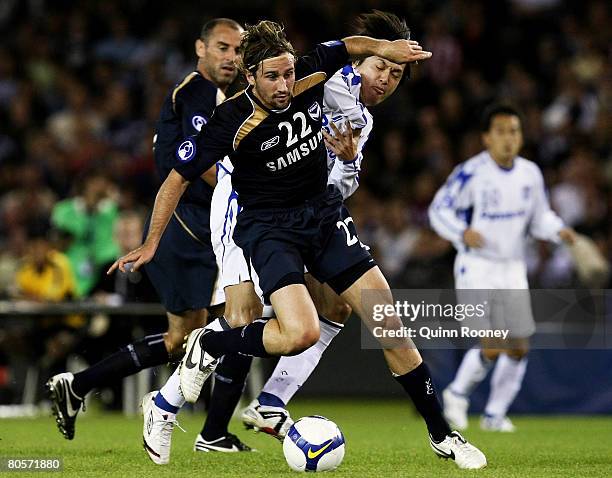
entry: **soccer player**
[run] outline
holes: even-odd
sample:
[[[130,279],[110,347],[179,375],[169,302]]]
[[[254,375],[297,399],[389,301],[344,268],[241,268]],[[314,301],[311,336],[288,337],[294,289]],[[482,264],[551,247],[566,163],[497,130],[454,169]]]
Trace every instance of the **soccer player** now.
[[[392,94],[405,76],[409,76],[409,67],[390,62],[380,57],[369,57],[361,61],[346,65],[324,84],[323,129],[328,147],[328,183],[336,185],[346,200],[358,187],[360,166],[363,158],[362,151],[372,130],[373,118],[365,105],[376,106]],[[319,315],[321,335],[317,344],[296,356],[282,357],[259,397],[243,411],[243,421],[248,426],[282,439],[293,422],[284,406],[307,379],[319,361],[322,354],[343,326],[352,309],[328,285],[320,283],[309,274],[304,279]],[[233,166],[228,158],[218,164],[217,185],[213,194],[211,213],[211,227],[212,241],[220,272],[220,285],[227,297],[225,313],[235,316],[238,308],[243,325],[262,315],[261,301],[256,294],[257,282],[244,258],[243,252],[233,241],[233,232],[240,209],[237,195],[232,186],[231,175]],[[379,11],[360,16],[356,28],[360,34],[389,40],[410,39],[407,24],[395,15]],[[162,408],[149,404],[154,416],[167,416],[167,412],[177,413],[185,401],[181,392],[177,370],[156,396],[155,400]],[[155,442],[155,425],[144,431],[144,441],[153,449],[167,448]],[[226,356],[215,370],[215,380],[227,381],[224,371]],[[207,417],[207,422],[220,420],[212,410]],[[159,424],[172,429],[172,422],[161,420]],[[200,444],[213,448],[215,443],[204,441]],[[150,413],[145,413],[146,422]]]
[[[527,232],[536,238],[553,242],[573,243],[575,235],[550,208],[546,195],[541,171],[536,164],[518,155],[523,143],[521,121],[518,112],[510,106],[492,105],[483,114],[482,137],[486,150],[456,167],[446,183],[437,193],[429,209],[430,223],[439,235],[452,242],[457,250],[454,270],[456,289],[509,290],[498,295],[490,316],[491,324],[503,324],[511,332],[507,339],[482,339],[480,345],[471,349],[466,353],[454,379],[443,392],[444,412],[447,419],[454,427],[462,430],[468,427],[467,413],[470,394],[492,368],[491,391],[480,424],[484,430],[511,432],[516,429],[506,414],[521,387],[526,368],[529,339],[535,329],[528,293],[517,293],[516,289],[527,290],[528,286],[524,252]],[[479,292],[462,294],[475,299]]]
[[[353,223],[345,223],[342,213],[342,196],[334,185],[327,186],[327,163],[322,131],[323,83],[350,59],[376,55],[398,64],[427,59],[432,55],[413,41],[397,40],[393,42],[357,36],[318,45],[312,53],[297,59],[280,26],[271,21],[263,21],[245,31],[240,46],[241,65],[250,87],[218,106],[213,116],[195,140],[187,139],[176,153],[183,162],[167,176],[157,195],[149,233],[143,245],[120,259],[111,267],[125,270],[126,263],[138,268],[154,256],[160,238],[186,186],[227,155],[234,166],[232,180],[241,208],[233,238],[248,257],[257,275],[265,299],[270,301],[277,319],[258,319],[247,325],[231,328],[225,319],[217,319],[203,329],[197,329],[189,335],[180,370],[181,390],[188,401],[196,400],[204,382],[213,371],[221,356],[232,353],[263,357],[297,354],[317,343],[320,333],[317,312],[304,284],[304,264],[319,282],[328,283],[372,329],[373,303],[361,302],[362,289],[375,290],[378,303],[392,307],[393,298],[387,283],[368,251],[361,247]],[[444,418],[427,368],[413,344],[408,339],[396,339],[384,344],[384,354],[392,373],[410,396],[426,422],[432,449],[441,457],[454,459],[458,467],[475,469],[486,466],[486,457],[458,433],[451,431]],[[379,326],[387,331],[401,326],[399,317],[390,314]]]
[[[346,65],[332,76],[325,84],[323,107],[323,130],[327,147],[329,177],[327,182],[337,186],[345,200],[355,192],[359,185],[359,174],[363,157],[363,150],[373,128],[373,118],[368,109],[381,103],[391,96],[406,77],[410,77],[410,66],[397,64],[377,56],[371,56]],[[342,328],[350,313],[350,306],[334,293],[328,285],[319,283],[308,274],[306,278],[306,284],[320,315],[320,337],[317,343],[298,355],[281,357],[278,363],[259,396],[242,412],[242,421],[248,426],[283,439],[292,422],[285,407],[316,367],[323,353]],[[354,29],[358,34],[386,40],[410,39],[410,31],[405,21],[390,13],[375,10],[359,16]],[[343,314],[323,314],[321,308],[348,312]],[[347,214],[343,220],[353,221]]]
[[[160,247],[145,269],[167,311],[168,329],[166,333],[146,337],[123,348],[113,355],[77,374],[63,373],[52,377],[48,383],[53,409],[60,432],[68,439],[73,439],[76,418],[86,396],[93,388],[146,369],[179,359],[183,353],[182,346],[185,334],[207,322],[207,307],[222,303],[222,297],[215,293],[217,269],[210,239],[209,219],[211,198],[215,182],[214,169],[189,184],[170,221],[163,237],[159,238]],[[233,20],[219,17],[206,23],[194,45],[198,60],[196,69],[171,90],[165,101],[155,130],[154,153],[158,173],[164,179],[180,161],[174,153],[183,138],[197,134],[212,115],[214,108],[225,99],[224,93],[237,76],[237,70],[234,62],[243,27]],[[215,416],[231,416],[242,390],[236,395],[234,388],[219,381],[213,392],[213,403],[218,412]],[[227,431],[227,419],[224,426],[218,426],[217,447],[231,452],[250,449]],[[240,363],[234,367],[240,375],[245,367]],[[196,440],[196,450],[201,439],[201,434]],[[235,357],[235,361],[243,362],[245,358]],[[225,374],[231,376],[234,371],[230,370]]]

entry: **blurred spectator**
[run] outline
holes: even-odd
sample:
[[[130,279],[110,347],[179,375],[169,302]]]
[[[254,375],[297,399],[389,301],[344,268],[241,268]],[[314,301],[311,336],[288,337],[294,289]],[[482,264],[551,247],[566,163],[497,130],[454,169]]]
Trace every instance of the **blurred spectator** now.
[[[65,235],[69,243],[66,253],[69,258],[76,277],[76,295],[80,297],[88,295],[96,282],[102,266],[118,256],[119,250],[113,238],[113,228],[118,215],[117,192],[115,185],[107,179],[105,175],[99,172],[92,172],[85,177],[82,184],[82,193],[78,196],[58,202],[52,212],[52,221],[54,226]]]
[[[27,230],[29,241],[26,254],[16,273],[16,282],[18,289],[17,295],[28,300],[58,302],[74,298],[76,294],[76,284],[68,258],[62,253],[54,249],[49,239],[50,227],[47,218],[41,218],[30,223]]]
[[[75,281],[68,258],[53,247],[49,238],[50,228],[47,218],[40,218],[28,224],[27,233],[30,239],[26,249],[26,254],[16,273],[17,297],[38,302],[60,302],[74,298],[76,293]],[[38,375],[40,379],[65,368],[67,355],[77,346],[81,329],[85,324],[85,319],[79,315],[70,315],[65,317],[39,317],[32,323],[28,349],[32,354],[32,358],[44,372]]]

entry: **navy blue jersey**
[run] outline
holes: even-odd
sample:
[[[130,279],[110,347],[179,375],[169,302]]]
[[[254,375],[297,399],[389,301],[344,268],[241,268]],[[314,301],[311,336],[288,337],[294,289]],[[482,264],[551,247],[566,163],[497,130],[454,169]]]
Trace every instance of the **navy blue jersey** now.
[[[163,182],[171,170],[176,167],[179,162],[175,154],[177,149],[185,137],[196,136],[211,117],[217,104],[223,96],[222,92],[210,81],[205,78],[198,72],[194,71],[188,75],[170,91],[163,104],[159,118],[156,124],[154,140],[154,156],[158,173]],[[181,199],[176,211],[182,223],[199,238],[209,242],[209,222],[210,206],[213,189],[200,178],[194,178]]]
[[[296,76],[291,104],[282,111],[268,109],[255,97],[251,86],[219,105],[210,120],[195,140],[188,139],[182,143],[177,153],[178,165],[174,168],[188,180],[193,181],[225,156],[229,156],[234,166],[231,183],[238,194],[240,205],[247,209],[275,208],[296,206],[326,190],[327,180],[327,158],[321,130],[324,83],[349,60],[348,53],[343,42],[337,41],[318,45],[313,52],[297,59],[295,66]]]

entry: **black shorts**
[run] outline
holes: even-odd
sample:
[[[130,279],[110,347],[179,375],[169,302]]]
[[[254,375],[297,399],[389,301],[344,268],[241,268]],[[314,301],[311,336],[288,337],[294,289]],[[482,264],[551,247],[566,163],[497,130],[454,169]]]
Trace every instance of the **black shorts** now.
[[[163,235],[153,260],[145,265],[145,269],[163,304],[167,311],[176,314],[189,310],[203,309],[210,306],[218,273],[215,257],[210,240],[210,232],[207,236],[199,230],[197,236],[191,227],[185,223],[181,224],[175,215],[173,215]],[[180,217],[182,218],[188,215],[183,206]],[[145,226],[145,237],[149,226],[149,219]],[[190,206],[196,208],[200,206]]]
[[[251,262],[259,278],[259,284],[266,300],[275,291],[287,285],[303,282],[304,264],[313,276],[322,283],[328,282],[337,293],[341,293],[367,270],[376,264],[358,238],[355,227],[336,187],[328,186],[326,192],[297,208],[275,209],[244,210],[237,216],[237,225],[234,232],[234,240]],[[351,277],[342,277],[348,270]],[[333,284],[343,284],[336,288]],[[343,278],[339,281],[334,279],[339,277]]]

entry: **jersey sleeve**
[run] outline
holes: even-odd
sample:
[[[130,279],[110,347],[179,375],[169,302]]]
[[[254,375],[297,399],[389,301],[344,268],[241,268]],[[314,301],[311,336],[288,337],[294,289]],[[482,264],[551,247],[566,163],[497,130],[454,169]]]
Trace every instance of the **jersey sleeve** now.
[[[299,58],[297,64],[296,71],[301,78],[318,72],[322,72],[326,74],[327,79],[331,78],[337,70],[349,62],[349,55],[344,42],[338,40],[319,44],[310,52],[306,55]]]
[[[359,188],[359,174],[361,170],[361,165],[363,157],[361,149],[357,154],[356,158],[351,161],[342,161],[338,159],[335,160],[328,178],[328,184],[334,184],[340,191],[345,201],[350,196]]]
[[[188,181],[194,181],[219,161],[233,152],[233,142],[235,134],[241,124],[230,111],[231,105],[224,104],[217,108],[208,122],[197,136],[187,137],[178,147],[176,153],[177,163],[174,169]]]
[[[198,91],[195,85],[183,88],[177,93],[174,104],[174,111],[181,120],[183,137],[193,136],[197,135],[205,124],[209,121],[214,111],[216,104],[216,88],[212,87],[206,88],[202,91]]]
[[[457,166],[446,182],[437,192],[432,203],[429,208],[428,212],[430,224],[437,234],[451,242],[457,250],[463,250],[463,234],[468,225],[465,219],[465,213],[472,205],[472,197],[470,185],[473,174],[467,171],[464,164]]]
[[[539,168],[535,165],[534,172],[536,181],[535,188],[535,203],[534,212],[529,225],[529,232],[536,238],[553,242],[559,244],[561,240],[558,234],[561,229],[565,227],[562,220],[551,208],[546,194],[543,177]]]
[[[352,70],[349,64],[348,66],[335,73],[329,81],[325,84],[324,95],[324,102],[326,109],[332,111],[334,115],[342,114],[350,123],[353,130],[364,128],[367,123],[367,119],[362,105],[359,101],[351,92],[349,83],[356,80],[360,80],[359,76],[344,74],[345,68]]]

